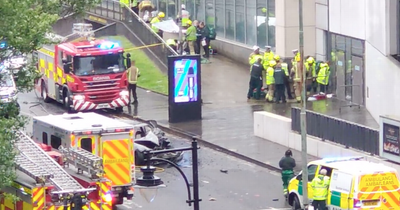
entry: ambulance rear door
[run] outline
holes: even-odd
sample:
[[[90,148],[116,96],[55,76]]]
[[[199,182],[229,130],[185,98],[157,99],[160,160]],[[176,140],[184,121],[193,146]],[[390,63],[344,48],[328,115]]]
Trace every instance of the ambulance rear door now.
[[[391,172],[376,172],[372,174],[367,174],[361,175],[359,179],[358,192],[358,198],[359,204],[361,208],[366,208],[370,209],[374,208],[383,209],[399,209],[399,203],[400,195],[399,182],[397,172]]]
[[[132,184],[132,176],[131,165],[133,160],[132,155],[133,147],[129,130],[128,132],[110,133],[102,133],[100,137],[101,149],[100,148],[101,156],[103,159],[104,168],[107,178],[112,182],[112,186],[127,186]]]
[[[352,200],[352,189],[354,178],[354,176],[350,174],[339,171],[340,170],[333,169],[333,171],[331,175],[328,198],[328,210],[332,210],[353,209]]]

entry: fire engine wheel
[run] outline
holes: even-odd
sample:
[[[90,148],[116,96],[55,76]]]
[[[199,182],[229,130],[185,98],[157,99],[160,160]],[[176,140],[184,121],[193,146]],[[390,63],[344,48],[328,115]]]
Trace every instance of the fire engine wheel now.
[[[123,112],[123,107],[119,107],[115,108],[116,112],[121,113]]]
[[[42,80],[41,84],[42,82],[41,87],[41,96],[46,103],[50,102],[51,99],[48,97],[47,91],[44,85],[44,83]]]
[[[70,105],[71,105],[70,98],[71,98],[70,95],[69,91],[66,88],[63,92],[63,105],[68,112],[72,112],[73,110]]]

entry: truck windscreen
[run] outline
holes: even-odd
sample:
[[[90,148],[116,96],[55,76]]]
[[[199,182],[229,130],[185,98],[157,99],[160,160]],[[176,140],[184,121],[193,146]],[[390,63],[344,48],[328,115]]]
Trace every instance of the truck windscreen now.
[[[98,55],[94,56],[80,56],[74,57],[73,63],[74,69],[74,74],[78,76],[98,75],[105,74],[119,73],[125,71],[123,55],[121,52],[117,54]]]

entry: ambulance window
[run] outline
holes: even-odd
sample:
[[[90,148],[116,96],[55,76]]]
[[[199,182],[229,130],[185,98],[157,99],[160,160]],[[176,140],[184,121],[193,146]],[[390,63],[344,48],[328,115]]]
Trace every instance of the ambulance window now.
[[[61,146],[61,138],[57,137],[53,135],[51,135],[51,144],[52,148],[57,149]]]
[[[316,172],[316,171],[318,167],[317,165],[311,165],[309,166],[308,167],[308,181],[310,182],[314,179]]]
[[[325,169],[327,170],[327,176],[331,177],[333,169],[331,168],[327,168],[329,167],[322,166],[320,170]]]
[[[47,145],[48,143],[48,137],[46,132],[43,132],[42,135],[42,142]]]
[[[81,148],[86,150],[92,153],[92,139],[90,138],[82,138],[81,141]]]

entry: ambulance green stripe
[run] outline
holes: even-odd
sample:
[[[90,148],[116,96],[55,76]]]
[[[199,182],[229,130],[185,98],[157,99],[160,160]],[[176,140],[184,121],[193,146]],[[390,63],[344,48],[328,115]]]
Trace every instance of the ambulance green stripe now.
[[[335,206],[340,207],[341,198],[341,194],[340,192],[332,191],[331,194],[331,205]]]

